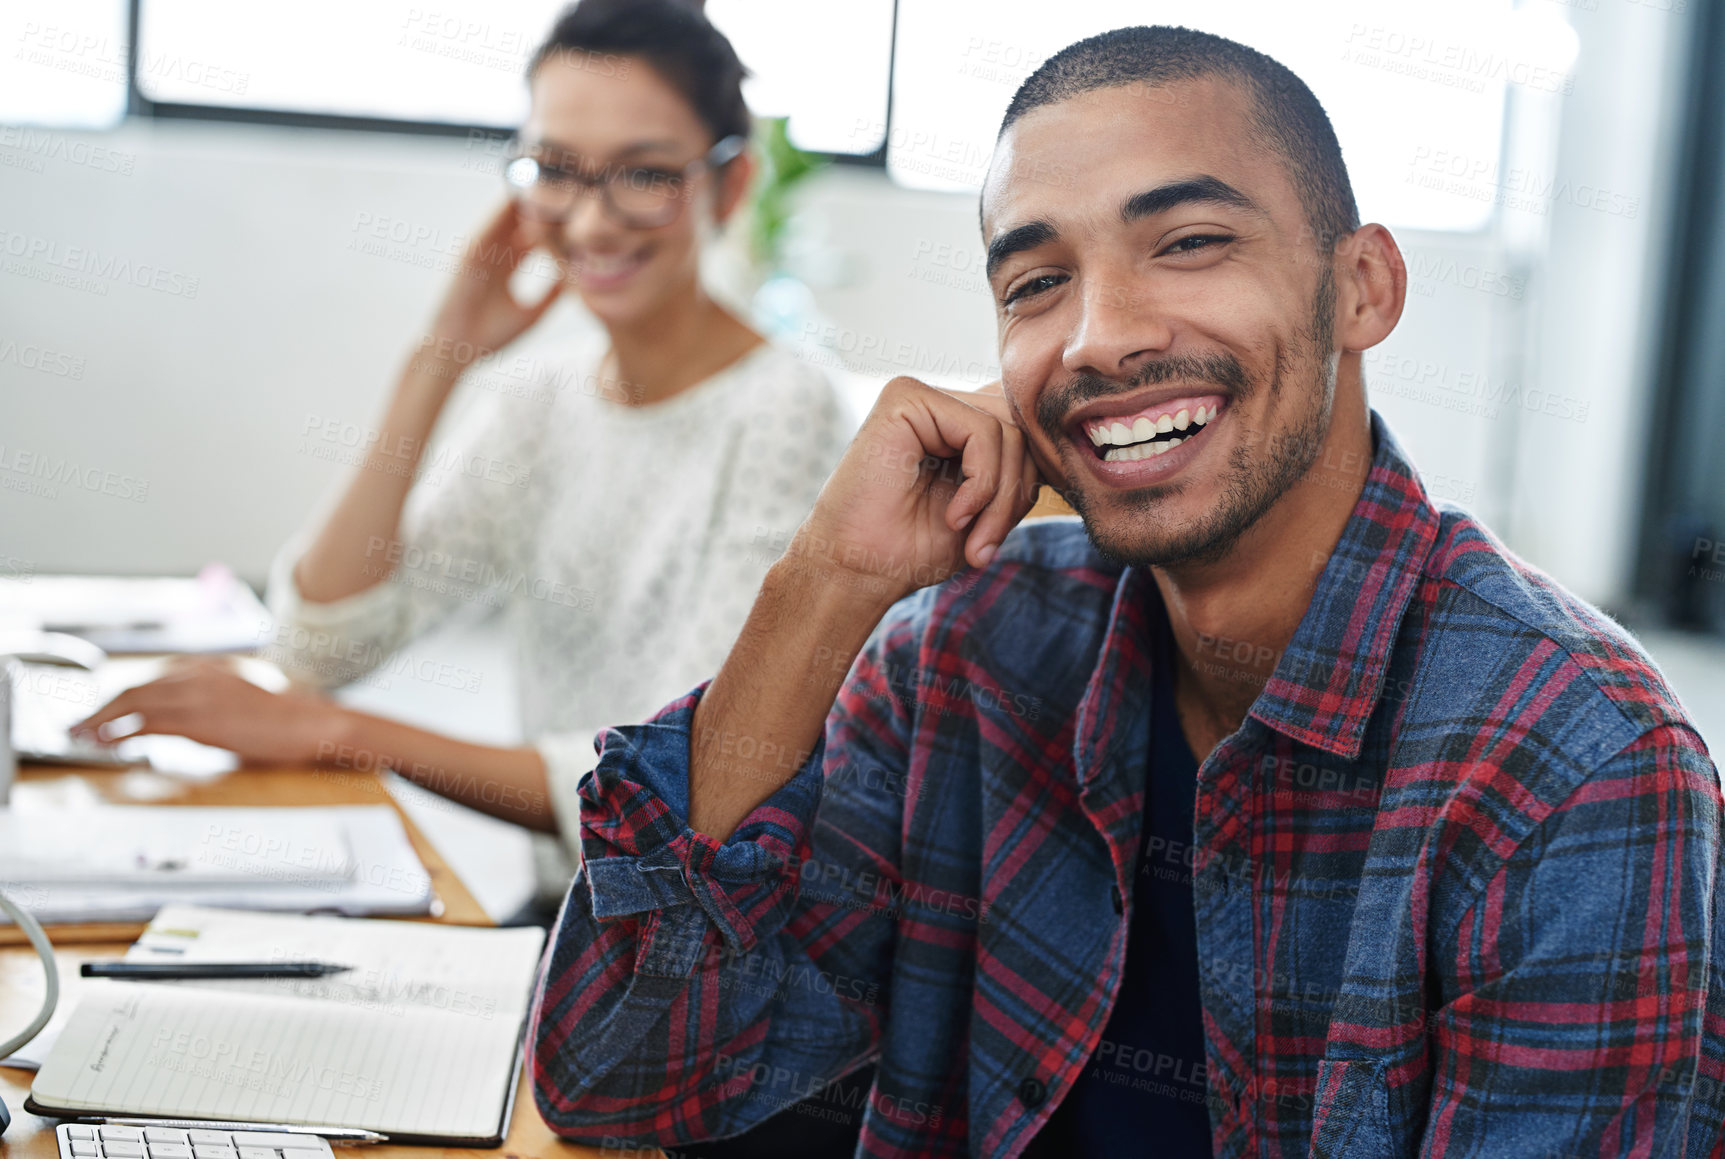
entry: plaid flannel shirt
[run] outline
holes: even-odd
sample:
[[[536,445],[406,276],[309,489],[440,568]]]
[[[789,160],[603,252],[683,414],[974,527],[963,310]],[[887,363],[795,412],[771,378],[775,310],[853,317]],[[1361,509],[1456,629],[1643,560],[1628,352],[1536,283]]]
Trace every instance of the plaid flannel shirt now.
[[[580,788],[585,863],[565,901],[533,1009],[528,1067],[546,1121],[571,1140],[676,1143],[736,1134],[800,1098],[820,1114],[830,1080],[874,1059],[859,1154],[931,1156],[1022,1153],[1084,1066],[1105,1065],[1148,1092],[1206,1101],[1216,1156],[1720,1156],[1725,1125],[1725,912],[1719,774],[1662,675],[1621,628],[1512,555],[1464,511],[1436,507],[1377,415],[1370,477],[1297,629],[1242,725],[1201,762],[1191,848],[1151,851],[1150,864],[1185,868],[1194,884],[1207,1064],[1193,1073],[1099,1043],[1120,985],[1140,839],[1148,746],[1147,617],[1162,614],[1152,576],[1104,563],[1073,519],[1020,526],[990,564],[896,604],[850,670],[817,751],[722,844],[687,828],[689,725],[704,684],[645,724],[606,730],[598,766]],[[746,756],[749,737],[718,739]]]

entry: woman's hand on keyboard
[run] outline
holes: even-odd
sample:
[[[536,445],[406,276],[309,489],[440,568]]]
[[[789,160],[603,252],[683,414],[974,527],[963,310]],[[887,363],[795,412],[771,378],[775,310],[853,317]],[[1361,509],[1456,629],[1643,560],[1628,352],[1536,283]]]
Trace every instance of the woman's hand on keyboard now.
[[[245,679],[227,662],[203,657],[177,663],[160,678],[120,693],[95,713],[71,727],[73,735],[111,743],[136,735],[171,734],[232,751],[246,764],[307,765],[326,757],[338,739],[343,710],[337,703],[302,691],[271,692]]]

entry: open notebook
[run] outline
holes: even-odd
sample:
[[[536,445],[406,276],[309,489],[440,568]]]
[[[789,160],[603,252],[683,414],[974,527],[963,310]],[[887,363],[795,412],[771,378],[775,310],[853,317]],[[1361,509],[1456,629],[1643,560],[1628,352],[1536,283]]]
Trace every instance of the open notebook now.
[[[497,1146],[507,1131],[531,990],[544,934],[538,928],[478,929],[411,923],[245,913],[174,905],[163,909],[127,960],[323,960],[356,968],[320,979],[89,983],[33,1084],[28,1110],[46,1115],[133,1115],[366,1128],[407,1144]]]

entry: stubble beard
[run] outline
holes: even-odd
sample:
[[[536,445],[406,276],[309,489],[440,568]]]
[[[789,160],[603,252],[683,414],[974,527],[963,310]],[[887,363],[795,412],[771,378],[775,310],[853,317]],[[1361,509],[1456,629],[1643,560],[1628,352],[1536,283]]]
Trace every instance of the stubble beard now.
[[[1253,382],[1234,355],[1181,356],[1148,364],[1123,385],[1086,375],[1045,394],[1038,407],[1038,422],[1057,443],[1063,436],[1059,419],[1075,406],[1099,397],[1126,393],[1149,383],[1176,380],[1208,382],[1223,389],[1230,407],[1265,392],[1273,406],[1296,372],[1304,368],[1303,392],[1311,401],[1290,431],[1269,434],[1260,445],[1238,445],[1230,452],[1220,497],[1197,525],[1183,530],[1169,530],[1158,516],[1170,499],[1187,491],[1187,483],[1154,485],[1119,494],[1112,505],[1129,518],[1103,519],[1078,487],[1062,493],[1080,517],[1097,552],[1115,565],[1140,567],[1214,563],[1226,557],[1245,534],[1306,474],[1318,457],[1330,424],[1335,388],[1335,364],[1331,355],[1336,297],[1333,274],[1325,264],[1312,298],[1307,325],[1296,334],[1293,348],[1279,355],[1266,383]]]

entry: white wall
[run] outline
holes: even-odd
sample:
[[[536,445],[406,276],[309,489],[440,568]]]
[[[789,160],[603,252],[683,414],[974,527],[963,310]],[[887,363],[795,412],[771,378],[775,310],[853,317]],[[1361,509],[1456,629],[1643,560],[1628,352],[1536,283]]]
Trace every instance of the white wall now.
[[[316,456],[337,443],[305,435],[309,425],[370,423],[401,360],[440,292],[455,251],[496,199],[494,157],[460,139],[171,122],[129,124],[109,135],[0,130],[0,563],[36,571],[188,572],[215,558],[259,581],[275,548],[341,480],[344,467]],[[1642,78],[1667,68],[1680,21],[1644,6],[1601,0],[1596,11],[1571,13],[1584,38],[1574,95],[1568,101],[1557,170],[1641,196],[1638,220],[1553,203],[1549,251],[1521,270],[1491,236],[1398,232],[1410,261],[1413,288],[1401,328],[1366,361],[1372,396],[1442,496],[1475,509],[1521,550],[1595,601],[1621,598],[1640,466],[1627,455],[1600,454],[1638,396],[1662,127],[1672,119]],[[878,172],[837,166],[811,182],[796,235],[797,267],[813,285],[825,323],[792,338],[807,357],[852,374],[859,399],[895,372],[976,385],[993,376],[995,333],[982,282],[974,197],[898,190]],[[1590,405],[1585,422],[1490,403],[1506,387],[1553,390]],[[553,345],[583,321],[562,305],[528,341]],[[71,463],[83,483],[46,483]]]

